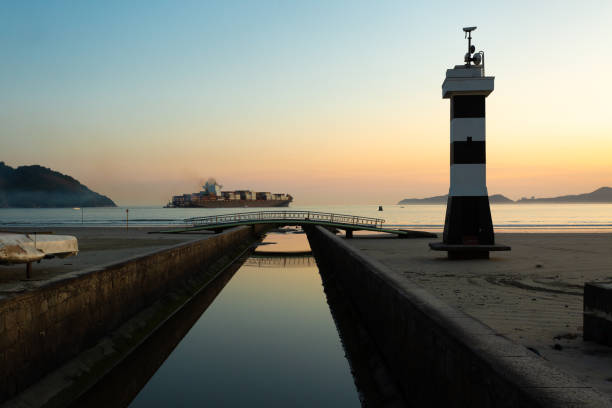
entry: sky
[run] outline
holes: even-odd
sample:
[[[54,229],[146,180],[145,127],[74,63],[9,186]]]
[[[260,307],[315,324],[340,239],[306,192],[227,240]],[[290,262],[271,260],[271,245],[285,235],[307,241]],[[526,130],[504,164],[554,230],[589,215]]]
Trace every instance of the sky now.
[[[602,186],[612,186],[612,80],[612,1],[368,1],[111,1],[97,2],[4,0],[0,2],[0,160],[12,166],[40,164],[72,176],[121,205],[157,205],[166,203],[173,194],[200,191],[199,183],[212,175],[226,188],[292,193],[296,204],[388,204],[407,197],[425,197],[449,192],[449,102],[440,95],[446,69],[461,63],[467,47],[461,27],[478,26],[472,37],[477,50],[485,50],[486,73],[495,77],[495,90],[487,99],[487,183],[490,194],[501,193],[513,198],[588,192]]]

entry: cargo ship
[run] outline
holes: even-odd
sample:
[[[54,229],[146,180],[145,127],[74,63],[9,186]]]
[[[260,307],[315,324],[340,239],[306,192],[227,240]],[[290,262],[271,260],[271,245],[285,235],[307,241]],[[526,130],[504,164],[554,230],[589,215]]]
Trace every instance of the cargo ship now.
[[[217,183],[214,178],[210,178],[204,183],[202,191],[195,193],[173,196],[171,201],[164,207],[169,208],[187,208],[191,207],[214,208],[262,207],[288,207],[293,200],[292,196],[284,193],[254,192],[249,190],[221,191],[223,186]]]

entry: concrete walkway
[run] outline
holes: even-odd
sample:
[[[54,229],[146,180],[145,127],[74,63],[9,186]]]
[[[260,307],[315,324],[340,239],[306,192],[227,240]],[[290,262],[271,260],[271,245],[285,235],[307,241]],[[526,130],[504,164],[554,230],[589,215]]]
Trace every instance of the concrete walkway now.
[[[496,234],[496,241],[512,246],[512,252],[491,254],[491,260],[448,260],[443,253],[432,251],[428,248],[429,239],[402,240],[385,238],[380,236],[359,236],[347,242],[388,267],[399,275],[417,283],[448,303],[485,323],[499,333],[529,348],[561,369],[570,373],[610,396],[612,402],[612,349],[582,340],[582,294],[584,281],[612,281],[612,234],[517,234]]]
[[[156,231],[160,228],[148,228],[138,227],[129,229],[110,227],[63,227],[59,228],[16,228],[12,229],[2,228],[6,231],[51,231],[55,234],[76,236],[78,240],[79,251],[78,255],[66,258],[43,259],[40,263],[34,263],[31,279],[25,279],[25,264],[0,265],[0,298],[15,293],[36,288],[49,279],[76,271],[80,271],[113,263],[136,256],[166,248],[178,244],[195,240],[206,239],[209,235],[205,233],[172,235],[162,234],[148,234],[149,231]]]

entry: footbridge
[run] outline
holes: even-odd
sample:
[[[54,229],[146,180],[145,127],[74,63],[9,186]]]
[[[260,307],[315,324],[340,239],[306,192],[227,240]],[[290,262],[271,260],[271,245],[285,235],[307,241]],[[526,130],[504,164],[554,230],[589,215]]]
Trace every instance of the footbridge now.
[[[243,264],[247,266],[266,267],[276,268],[280,267],[289,268],[298,268],[311,266],[315,266],[316,262],[311,252],[302,254],[288,253],[273,253],[259,252],[255,251]]]
[[[436,234],[428,232],[389,228],[384,227],[385,219],[351,215],[309,211],[279,210],[275,211],[265,211],[234,213],[184,219],[186,227],[172,230],[160,231],[167,233],[181,233],[207,230],[217,232],[233,227],[245,225],[268,224],[278,227],[285,226],[300,226],[317,225],[339,230],[344,230],[347,238],[353,238],[353,231],[370,231],[394,234],[401,238],[418,237],[436,237]]]

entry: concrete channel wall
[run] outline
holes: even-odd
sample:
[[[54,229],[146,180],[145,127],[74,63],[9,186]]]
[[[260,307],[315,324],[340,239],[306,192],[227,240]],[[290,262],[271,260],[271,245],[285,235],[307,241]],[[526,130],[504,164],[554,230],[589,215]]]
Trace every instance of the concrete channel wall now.
[[[307,228],[308,238],[320,268],[333,275],[346,294],[383,357],[388,369],[397,381],[406,400],[416,407],[434,406],[455,407],[602,407],[610,405],[599,393],[571,376],[557,370],[525,348],[510,341],[479,321],[446,304],[425,290],[349,245],[345,240],[320,227]]]
[[[239,249],[255,241],[267,227],[248,227],[244,226],[231,229],[205,239],[178,245],[159,251],[137,257],[105,267],[68,274],[50,281],[39,288],[0,300],[0,402],[18,393],[67,360],[93,344],[100,338],[181,283],[195,274],[204,273],[209,265],[225,256],[237,254]]]

